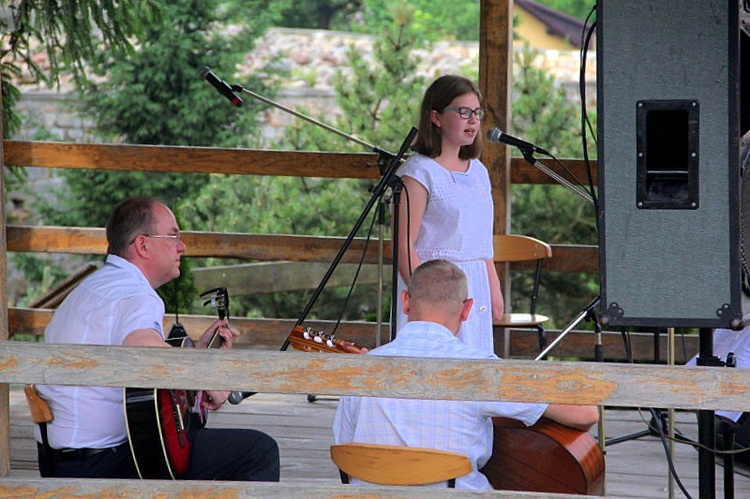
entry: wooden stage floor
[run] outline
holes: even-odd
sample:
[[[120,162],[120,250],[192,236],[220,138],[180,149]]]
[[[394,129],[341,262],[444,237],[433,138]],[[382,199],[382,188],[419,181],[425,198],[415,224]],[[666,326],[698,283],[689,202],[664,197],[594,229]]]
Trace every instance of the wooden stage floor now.
[[[329,458],[329,447],[332,442],[331,427],[337,404],[336,400],[321,400],[309,404],[305,395],[271,394],[258,394],[235,406],[229,405],[212,414],[209,423],[213,426],[252,427],[266,432],[276,438],[280,445],[282,466],[281,481],[305,484],[339,484],[338,472]],[[654,436],[647,436],[606,447],[606,497],[667,498],[669,494],[668,464],[661,441]],[[11,478],[38,476],[31,422],[21,387],[11,386]],[[675,444],[674,463],[678,475],[691,497],[698,498],[698,452],[691,445]],[[607,439],[639,432],[647,427],[638,411],[606,409],[604,424]],[[734,477],[734,489],[736,497],[750,497],[750,469],[737,465]],[[697,440],[697,427],[695,414],[678,411],[676,429],[689,438]],[[724,497],[723,468],[716,465],[716,497]],[[686,497],[675,484],[673,498]],[[643,418],[650,419],[649,411],[643,411]]]

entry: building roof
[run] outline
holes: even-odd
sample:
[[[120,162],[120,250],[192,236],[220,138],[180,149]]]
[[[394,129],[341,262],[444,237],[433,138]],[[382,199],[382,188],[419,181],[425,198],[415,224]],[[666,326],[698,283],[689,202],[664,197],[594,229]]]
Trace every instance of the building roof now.
[[[560,37],[566,40],[577,48],[580,48],[583,42],[583,34],[584,22],[574,17],[532,0],[515,0],[515,5],[522,9],[546,26],[549,33]]]

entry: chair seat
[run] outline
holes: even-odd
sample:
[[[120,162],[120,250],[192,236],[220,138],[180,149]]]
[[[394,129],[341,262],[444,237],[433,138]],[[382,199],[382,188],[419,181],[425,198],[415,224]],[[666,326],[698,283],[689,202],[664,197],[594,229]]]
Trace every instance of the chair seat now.
[[[500,327],[534,327],[539,326],[545,323],[549,320],[549,317],[541,314],[515,313],[504,314],[500,320],[493,322],[493,326]]]

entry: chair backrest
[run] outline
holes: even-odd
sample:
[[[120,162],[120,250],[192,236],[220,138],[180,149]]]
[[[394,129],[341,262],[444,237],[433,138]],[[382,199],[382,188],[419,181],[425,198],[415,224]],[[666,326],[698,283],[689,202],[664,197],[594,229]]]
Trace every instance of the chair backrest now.
[[[530,261],[544,259],[552,258],[552,250],[550,245],[542,241],[532,237],[520,235],[503,234],[493,235],[494,259],[495,262],[509,262]]]
[[[447,481],[449,487],[454,487],[456,478],[472,472],[472,463],[466,455],[459,453],[422,448],[358,443],[345,443],[331,446],[331,458],[341,472],[342,483],[348,483],[350,476],[371,483],[385,485],[423,485]]]
[[[53,422],[53,415],[49,404],[38,393],[35,386],[31,384],[24,385],[24,392],[33,422],[38,425],[42,441],[41,446],[38,446],[39,452],[39,472],[42,477],[56,477],[55,459],[47,437],[47,424]]]
[[[536,307],[543,264],[544,260],[552,257],[552,251],[551,246],[543,241],[529,236],[505,234],[493,235],[494,262],[514,262],[535,261],[534,276],[529,309],[530,314],[536,314]],[[544,337],[544,333],[540,329],[540,344],[546,344]]]
[[[37,424],[45,424],[53,421],[53,416],[50,408],[47,402],[39,396],[34,385],[29,384],[24,386],[24,391],[33,422]]]

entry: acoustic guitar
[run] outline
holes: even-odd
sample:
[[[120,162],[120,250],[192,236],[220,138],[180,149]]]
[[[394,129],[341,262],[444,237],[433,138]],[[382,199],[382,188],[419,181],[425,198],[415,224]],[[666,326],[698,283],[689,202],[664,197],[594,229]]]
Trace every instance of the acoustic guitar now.
[[[542,418],[534,425],[530,427],[519,421],[507,418],[495,417],[493,421],[494,431],[493,453],[490,459],[480,471],[486,475],[494,489],[537,492],[588,495],[603,495],[605,482],[605,462],[600,447],[589,433],[563,425],[547,418]]]
[[[203,427],[207,419],[207,412],[201,406],[201,391],[140,388],[124,388],[125,417],[129,444],[139,477],[143,479],[175,479],[182,478],[189,468],[191,453],[190,431]],[[217,308],[219,319],[228,318],[228,308],[229,298],[226,288],[217,288],[205,292],[200,295],[214,294],[204,304]],[[196,346],[185,332],[184,336],[169,336],[170,345],[190,348]],[[222,340],[217,328],[211,339],[208,348],[217,348],[221,346]]]
[[[289,334],[288,339],[290,345],[295,349],[308,352],[347,353],[361,354],[366,353],[368,349],[347,341],[314,329],[310,327],[305,327],[301,325],[296,325]]]

